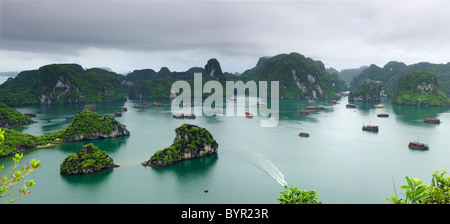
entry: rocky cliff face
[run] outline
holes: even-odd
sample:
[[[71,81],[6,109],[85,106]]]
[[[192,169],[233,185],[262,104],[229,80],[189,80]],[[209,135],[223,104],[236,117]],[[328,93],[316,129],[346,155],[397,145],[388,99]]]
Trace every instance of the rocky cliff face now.
[[[218,149],[218,144],[212,136],[210,132],[203,128],[193,125],[188,124],[184,124],[175,130],[176,136],[172,145],[162,150],[158,150],[150,159],[142,163],[143,166],[164,166],[172,164],[180,161],[185,160],[206,156],[212,154],[216,154]]]
[[[60,173],[67,175],[75,175],[92,174],[100,171],[106,169],[117,167],[120,165],[115,164],[112,158],[108,156],[106,152],[102,151],[96,146],[91,143],[82,147],[76,154],[72,154],[67,157],[60,166]]]

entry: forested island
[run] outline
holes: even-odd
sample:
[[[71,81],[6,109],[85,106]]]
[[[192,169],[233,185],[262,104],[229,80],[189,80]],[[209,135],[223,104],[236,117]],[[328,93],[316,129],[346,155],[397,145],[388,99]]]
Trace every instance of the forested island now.
[[[60,168],[60,173],[66,175],[77,175],[92,174],[100,171],[106,169],[118,167],[119,165],[114,163],[113,159],[104,151],[100,150],[98,147],[91,143],[90,144],[84,145],[77,153],[68,155],[66,159],[61,163]]]
[[[183,124],[183,125],[175,129],[176,136],[174,140],[172,145],[162,150],[158,150],[152,155],[150,159],[142,163],[143,166],[166,166],[180,161],[185,160],[202,157],[208,155],[212,154],[216,154],[218,149],[218,144],[209,131],[203,128],[199,127],[195,125],[187,124]]]
[[[44,146],[52,144],[58,144],[75,141],[92,140],[102,138],[110,138],[130,135],[130,132],[126,129],[124,125],[115,120],[113,116],[107,115],[102,117],[100,114],[85,109],[74,116],[73,120],[69,126],[62,129],[62,130],[39,136],[34,136],[29,134],[21,133],[12,129],[1,129],[5,131],[4,135],[5,139],[2,145],[3,152],[0,157],[10,156],[28,150],[34,149],[40,146]]]

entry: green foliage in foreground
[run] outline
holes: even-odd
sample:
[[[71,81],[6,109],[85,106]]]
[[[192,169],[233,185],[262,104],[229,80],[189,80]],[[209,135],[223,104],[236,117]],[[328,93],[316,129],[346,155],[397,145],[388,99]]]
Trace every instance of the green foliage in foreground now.
[[[395,204],[450,204],[450,177],[444,175],[448,172],[445,170],[442,171],[438,170],[433,173],[432,178],[432,182],[431,187],[427,184],[416,178],[405,177],[408,184],[401,186],[401,190],[405,191],[406,198],[403,199],[398,197],[394,186],[394,192],[391,196],[391,198],[385,198]]]
[[[291,185],[290,189],[286,186],[284,187],[285,191],[283,192],[279,192],[281,193],[281,197],[277,199],[280,201],[280,204],[323,204],[316,199],[320,196],[313,190],[303,190],[294,186]]]
[[[21,166],[19,169],[18,166],[23,157],[23,154],[17,154],[13,157],[14,163],[9,172],[0,177],[0,198],[7,198],[11,197],[16,194],[18,194],[18,196],[14,198],[7,200],[7,203],[12,203],[23,198],[24,197],[30,194],[30,189],[35,183],[33,179],[29,181],[25,180],[23,185],[16,190],[18,191],[12,191],[12,188],[17,185],[20,181],[31,173],[40,166],[40,162],[33,159],[28,163],[26,167]],[[0,129],[0,144],[2,144],[5,139],[4,133],[6,132]],[[0,173],[4,168],[3,163],[0,167]],[[3,154],[3,149],[0,148],[0,154]]]

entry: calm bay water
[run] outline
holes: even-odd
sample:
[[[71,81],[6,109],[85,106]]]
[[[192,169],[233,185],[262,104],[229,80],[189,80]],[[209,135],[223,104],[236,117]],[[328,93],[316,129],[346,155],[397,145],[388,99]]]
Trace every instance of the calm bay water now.
[[[278,203],[277,199],[284,188],[276,181],[283,178],[287,183],[308,190],[315,190],[323,203],[343,204],[350,203],[372,204],[389,203],[385,198],[394,192],[393,179],[399,193],[401,185],[405,184],[405,176],[416,177],[430,184],[432,173],[438,169],[450,169],[450,149],[447,139],[450,135],[450,110],[446,108],[390,105],[389,101],[383,102],[384,108],[375,110],[372,103],[357,103],[358,109],[346,109],[347,98],[342,98],[335,106],[323,101],[280,100],[280,119],[277,127],[263,128],[259,125],[260,116],[249,119],[243,116],[227,117],[198,117],[193,120],[172,119],[169,100],[162,100],[163,107],[148,106],[137,109],[132,107],[145,101],[130,100],[126,102],[97,104],[95,111],[103,115],[112,114],[126,105],[129,109],[116,119],[125,125],[132,134],[128,137],[71,143],[41,148],[24,153],[24,161],[39,159],[42,166],[27,178],[36,180],[31,195],[17,203],[169,203],[173,204],[194,203],[248,203],[252,204],[267,203]],[[209,130],[219,144],[218,155],[181,162],[170,166],[157,168],[143,167],[141,163],[149,158],[154,152],[170,145],[175,137],[175,129],[184,123],[191,123]],[[76,153],[82,145],[93,142],[109,154],[120,167],[91,175],[79,176],[64,176],[59,173],[59,167],[68,154]],[[81,105],[38,105],[15,107],[18,111],[36,113],[38,123],[14,128],[25,133],[40,135],[60,130],[70,124],[74,115],[85,107]],[[410,140],[418,140],[430,144],[430,151],[410,150],[407,145]],[[299,111],[309,105],[324,106],[325,110],[315,111],[303,116]],[[380,131],[376,133],[362,131],[362,125],[379,125]],[[427,124],[422,121],[427,117],[441,118],[442,124]],[[377,114],[384,112],[391,114],[389,118],[378,118]],[[298,136],[299,131],[311,133],[308,138]],[[11,164],[12,158],[3,158],[0,163]]]

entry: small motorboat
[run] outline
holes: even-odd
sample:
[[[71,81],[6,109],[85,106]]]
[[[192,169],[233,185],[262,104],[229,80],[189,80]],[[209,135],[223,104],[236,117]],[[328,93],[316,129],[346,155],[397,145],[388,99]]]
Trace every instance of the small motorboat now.
[[[121,117],[122,113],[117,111],[115,111],[114,116],[119,117]]]
[[[385,113],[381,113],[383,114],[379,114],[376,116],[381,117],[389,117],[389,114]]]
[[[157,103],[155,102],[154,101],[153,106],[157,107],[161,107],[163,105],[161,103]]]
[[[132,107],[137,108],[141,108],[141,106],[139,105],[135,105]]]
[[[346,107],[349,108],[356,108],[358,107],[354,104],[347,104]]]
[[[127,111],[127,107],[125,105],[123,108],[123,111]]]
[[[248,112],[246,112],[245,115],[247,118],[253,118],[253,114]]]

